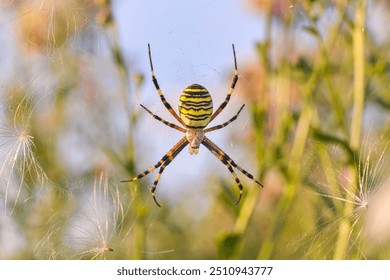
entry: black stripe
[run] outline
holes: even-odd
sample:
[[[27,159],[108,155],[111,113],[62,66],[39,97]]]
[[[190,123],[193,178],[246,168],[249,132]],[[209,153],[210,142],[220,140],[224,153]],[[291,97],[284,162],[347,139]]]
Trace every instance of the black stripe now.
[[[207,89],[203,86],[198,84],[193,84],[191,85],[186,88],[193,89],[205,89],[205,90]]]
[[[198,106],[199,107],[193,106],[183,106],[179,105],[179,111],[181,107],[182,108],[186,110],[192,110],[196,111],[205,110],[209,110],[213,108],[212,106],[208,107],[204,107]]]
[[[236,75],[235,75],[232,82],[231,87],[233,90],[238,80],[238,76]]]
[[[183,93],[187,96],[191,97],[195,97],[210,96],[210,93],[208,91],[202,92],[203,91],[198,92],[188,91],[184,90]]]
[[[210,115],[206,115],[206,116],[201,118],[197,117],[189,117],[187,114],[186,117],[190,120],[196,121],[200,121],[208,119]]]
[[[206,118],[210,116],[211,114],[212,113],[202,114],[196,115],[188,113],[183,114],[185,113],[181,114],[184,115],[187,117],[189,117],[187,116],[195,118],[199,117],[201,118],[206,117]]]
[[[211,101],[203,101],[199,102],[187,101],[183,101],[181,100],[179,101],[186,105],[193,106],[207,106],[211,104],[213,102]]]
[[[188,104],[183,102],[179,102],[179,107],[188,108],[198,108],[198,109],[200,108],[211,109],[213,108],[212,104]]]
[[[211,97],[209,93],[205,94],[201,94],[184,92],[183,94],[185,97],[192,98],[196,98],[198,99],[206,97]]]
[[[156,89],[159,90],[160,88],[156,78],[155,78],[153,75],[152,80],[154,84]]]

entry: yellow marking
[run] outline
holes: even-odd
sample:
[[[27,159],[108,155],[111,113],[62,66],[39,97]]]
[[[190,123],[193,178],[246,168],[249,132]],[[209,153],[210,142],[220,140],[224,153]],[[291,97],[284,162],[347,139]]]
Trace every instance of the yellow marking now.
[[[180,113],[186,115],[190,114],[196,117],[197,116],[206,115],[211,115],[212,111],[212,108],[208,109],[195,110],[191,109],[186,109],[182,107],[180,109]],[[203,116],[205,117],[207,116]]]
[[[183,91],[186,92],[208,92],[208,90],[204,88],[197,89],[187,88]]]
[[[211,96],[203,96],[199,98],[193,98],[193,97],[182,94],[180,97],[180,101],[185,102],[189,101],[190,102],[198,103],[203,102],[207,102],[211,103],[212,101],[212,100]]]
[[[185,103],[179,102],[179,111],[184,110],[193,110],[197,111],[202,110],[213,110],[213,108],[212,104],[208,105],[190,105],[187,103]]]
[[[206,127],[210,120],[210,116],[207,118],[203,120],[193,120],[187,119],[189,118],[184,115],[181,115],[182,119],[184,122],[186,126],[193,128],[198,128],[200,129]]]

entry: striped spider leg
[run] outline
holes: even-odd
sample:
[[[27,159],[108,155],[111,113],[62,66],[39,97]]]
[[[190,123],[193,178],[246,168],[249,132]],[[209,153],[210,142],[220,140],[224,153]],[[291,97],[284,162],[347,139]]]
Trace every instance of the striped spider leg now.
[[[233,167],[237,169],[249,178],[262,187],[264,186],[258,181],[254,178],[254,176],[239,166],[221,149],[218,146],[205,136],[202,142],[203,145],[225,165],[228,169],[232,175],[235,180],[236,183],[240,190],[239,197],[235,204],[237,205],[240,201],[242,197],[243,187],[239,179],[233,169]]]
[[[159,95],[162,102],[166,108],[179,123],[185,126],[184,122],[183,121],[177,114],[172,107],[165,98],[159,85],[157,80],[155,76],[152,60],[150,44],[148,44],[148,52],[150,65],[151,71],[152,80],[155,87]]]
[[[157,201],[155,195],[156,188],[160,178],[164,170],[184,148],[188,145],[190,154],[197,154],[199,150],[200,144],[204,145],[207,149],[223,163],[232,175],[240,191],[239,197],[236,203],[237,204],[241,201],[243,187],[239,179],[233,169],[238,169],[239,171],[259,185],[264,186],[254,178],[254,176],[235,163],[227,154],[208,138],[204,134],[221,129],[225,127],[235,120],[236,120],[244,106],[243,104],[238,112],[225,123],[207,128],[206,127],[211,121],[221,113],[228,103],[238,80],[238,73],[235,49],[233,44],[234,67],[235,67],[233,80],[225,99],[213,114],[213,108],[212,97],[206,88],[198,84],[193,84],[184,89],[180,97],[178,107],[179,114],[177,114],[165,98],[160,88],[154,73],[151,54],[150,44],[148,44],[148,50],[152,80],[158,94],[162,102],[166,108],[172,115],[183,127],[177,125],[169,122],[154,114],[142,104],[141,107],[147,111],[152,117],[168,126],[186,134],[186,135],[153,166],[138,175],[132,179],[120,181],[123,182],[129,182],[141,179],[151,172],[160,167],[159,171],[155,178],[151,191],[154,200],[157,205],[161,207]]]
[[[126,182],[130,182],[138,180],[142,178],[148,174],[152,172],[159,167],[160,167],[158,173],[155,178],[151,191],[154,201],[160,208],[161,206],[158,202],[155,196],[155,192],[160,178],[164,170],[173,160],[183,149],[183,148],[189,144],[185,136],[181,139],[181,140],[174,145],[174,147],[169,150],[155,165],[141,173],[135,177],[129,180],[122,180],[120,181],[124,183]]]
[[[242,195],[243,187],[239,179],[235,173],[232,167],[237,169],[249,178],[262,187],[264,186],[260,182],[255,179],[253,175],[248,172],[235,163],[227,154],[214,143],[209,139],[205,136],[202,142],[203,145],[212,152],[212,154],[216,156],[228,169],[232,175],[236,182],[238,186],[240,191],[238,201],[237,199],[236,206],[240,202]],[[235,120],[236,120],[245,105],[244,103],[237,113],[230,119],[226,122],[222,124],[211,127],[204,130],[205,133],[211,132],[225,127]]]
[[[223,102],[214,113],[211,117],[210,122],[222,112],[222,111],[226,106],[230,100],[231,95],[233,92],[235,88],[236,84],[238,80],[238,69],[237,65],[236,54],[234,44],[232,44],[234,61],[234,67],[235,67],[233,80],[227,95],[224,101]]]

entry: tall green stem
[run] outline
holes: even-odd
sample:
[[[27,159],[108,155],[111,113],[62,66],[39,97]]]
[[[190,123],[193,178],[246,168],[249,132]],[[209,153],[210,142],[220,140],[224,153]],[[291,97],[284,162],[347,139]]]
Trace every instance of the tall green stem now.
[[[362,119],[364,100],[365,76],[364,51],[365,17],[365,12],[366,0],[359,0],[356,7],[353,34],[353,48],[354,70],[354,82],[353,87],[354,91],[353,110],[350,137],[350,146],[354,153],[358,151],[360,144]],[[347,256],[347,250],[351,229],[351,224],[348,218],[348,213],[352,213],[354,205],[350,203],[345,203],[343,211],[345,218],[340,221],[339,232],[333,259],[345,259]],[[353,186],[357,186],[357,173],[356,168],[351,167],[353,176],[351,184]]]
[[[364,100],[365,78],[364,46],[365,22],[365,12],[366,0],[359,0],[355,15],[355,24],[353,32],[353,48],[354,70],[354,96],[353,113],[351,127],[351,132],[350,145],[352,149],[356,151],[359,147],[360,144],[361,128]]]

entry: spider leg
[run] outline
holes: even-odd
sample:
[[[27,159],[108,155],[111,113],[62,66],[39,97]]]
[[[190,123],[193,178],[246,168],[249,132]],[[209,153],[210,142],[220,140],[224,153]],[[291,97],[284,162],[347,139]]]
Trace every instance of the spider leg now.
[[[204,133],[206,133],[220,129],[227,126],[229,124],[235,120],[236,120],[244,106],[246,105],[244,103],[239,110],[231,119],[226,122],[222,124],[211,127],[204,130]]]
[[[235,205],[238,205],[242,197],[243,187],[239,179],[235,173],[233,169],[229,164],[225,164],[233,176],[235,180],[237,185],[238,185],[240,191],[238,200],[236,201]]]
[[[249,178],[258,184],[263,187],[263,186],[260,182],[255,179],[254,180],[254,176],[239,166],[221,149],[218,146],[205,136],[202,142],[203,145],[208,149],[223,163],[224,163],[232,174],[240,190],[240,197],[241,199],[242,187],[242,186],[233,170],[232,171],[232,166],[237,169]]]
[[[139,105],[148,112],[152,117],[168,126],[175,129],[180,131],[184,133],[187,131],[185,129],[174,124],[166,121],[164,120],[160,117],[152,113],[151,111],[141,104]]]
[[[157,80],[155,76],[154,71],[152,60],[150,44],[148,44],[148,51],[150,64],[151,70],[152,80],[155,87],[160,97],[162,102],[166,108],[172,115],[177,121],[183,125],[185,125],[184,123],[174,110],[172,107],[165,98],[160,88]]]
[[[216,151],[219,156],[223,158],[232,166],[237,169],[250,179],[252,180],[262,187],[264,186],[260,183],[260,182],[255,179],[254,180],[254,176],[236,164],[228,155],[213,142],[205,136],[202,142],[202,144],[204,144],[210,151],[210,148]]]
[[[152,172],[159,167],[170,157],[171,157],[174,152],[180,148],[180,150],[184,148],[188,143],[186,139],[186,137],[183,137],[178,143],[174,145],[172,149],[171,149],[152,167],[146,170],[135,177],[131,179],[127,180],[121,180],[122,183],[135,181],[140,179]],[[182,147],[180,146],[185,145]]]
[[[157,205],[157,206],[161,207],[156,198],[155,193],[157,186],[157,185],[164,170],[174,159],[183,149],[189,142],[188,141],[184,141],[184,142],[177,146],[178,147],[174,150],[170,150],[172,151],[168,157],[164,162],[159,170],[158,174],[156,176],[155,180],[151,189],[151,192],[154,200]]]
[[[229,101],[232,93],[233,93],[235,87],[238,80],[238,71],[236,58],[236,54],[234,44],[232,44],[234,60],[234,64],[235,68],[233,80],[227,95],[224,101],[223,102],[213,114],[211,117],[210,122],[221,113],[221,111],[225,108]]]
[[[217,157],[228,169],[229,171],[232,175],[240,191],[238,200],[237,200],[235,204],[237,205],[240,201],[242,197],[243,187],[239,179],[234,171],[232,167],[229,163],[226,157],[217,150],[219,149],[215,149],[209,142],[205,141],[201,143],[212,152],[211,153]]]

